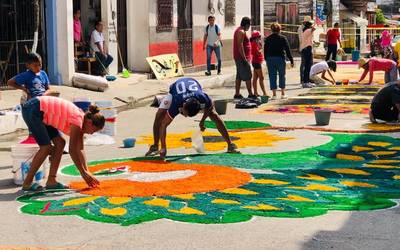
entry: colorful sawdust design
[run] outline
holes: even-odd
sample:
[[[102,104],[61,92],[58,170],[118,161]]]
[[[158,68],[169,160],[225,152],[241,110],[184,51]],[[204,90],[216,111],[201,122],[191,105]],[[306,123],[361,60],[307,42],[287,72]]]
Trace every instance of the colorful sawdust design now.
[[[263,128],[270,127],[271,125],[267,123],[251,121],[224,121],[224,123],[227,129],[230,130],[239,130],[248,129]],[[205,121],[205,127],[208,128],[215,129],[217,128],[216,124],[212,121]]]
[[[392,132],[399,131],[400,129],[400,124],[395,124],[377,123],[368,123],[363,125],[363,128],[370,130],[381,131],[394,131]]]
[[[168,157],[169,163],[149,162],[142,158],[122,159],[91,163],[90,170],[94,171],[128,166],[128,170],[119,178],[133,185],[142,185],[141,191],[132,189],[127,196],[125,184],[116,182],[114,187],[106,185],[98,190],[81,190],[81,194],[63,197],[61,193],[44,192],[25,195],[17,199],[24,204],[20,211],[30,214],[46,216],[67,215],[75,215],[90,220],[128,225],[165,218],[178,221],[198,223],[232,223],[250,220],[254,216],[295,218],[322,215],[331,210],[370,210],[388,208],[397,204],[389,199],[400,199],[400,150],[400,140],[385,136],[332,134],[332,140],[324,145],[299,151],[269,154],[245,155],[231,155],[227,154],[180,156]],[[80,175],[74,166],[69,166],[63,169],[63,174]],[[147,174],[167,177],[151,182],[151,178],[142,177]],[[83,188],[82,183],[72,183],[74,187]],[[116,180],[114,175],[103,180]],[[153,193],[158,196],[146,196]],[[146,187],[154,191],[149,192]],[[180,175],[181,171],[187,174]],[[111,189],[117,192],[110,193]]]
[[[234,132],[230,133],[231,139],[239,148],[254,147],[267,147],[274,146],[276,142],[294,139],[290,137],[284,137],[268,133],[261,131],[253,131],[251,132]],[[205,151],[218,151],[225,150],[227,146],[225,141],[222,137],[218,132],[212,132],[206,131],[202,133],[204,141]],[[192,146],[191,140],[192,132],[188,132],[184,133],[169,133],[167,136],[167,146],[169,149],[182,148],[191,148]],[[153,136],[144,136],[138,140],[137,144],[149,145],[153,144]]]
[[[312,113],[316,110],[321,109],[327,109],[332,110],[333,113],[345,113],[364,114],[368,114],[370,109],[368,104],[317,104],[313,105],[282,105],[265,106],[260,108],[255,112],[260,114],[267,113]]]

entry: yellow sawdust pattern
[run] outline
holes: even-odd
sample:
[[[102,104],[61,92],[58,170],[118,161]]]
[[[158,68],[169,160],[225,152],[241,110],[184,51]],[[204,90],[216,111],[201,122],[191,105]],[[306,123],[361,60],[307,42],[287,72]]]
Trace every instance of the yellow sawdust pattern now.
[[[265,204],[259,204],[256,206],[243,206],[243,208],[253,210],[265,210],[278,211],[282,209],[279,208],[271,205]]]
[[[347,174],[358,175],[362,175],[366,176],[371,175],[371,174],[365,171],[361,170],[346,168],[337,168],[333,169],[325,169],[328,171],[334,172],[340,174]]]
[[[219,204],[234,205],[240,204],[240,202],[234,200],[220,199],[214,199],[211,203],[215,204]]]
[[[368,142],[368,145],[372,146],[381,147],[387,147],[393,144],[386,142],[380,142],[376,141],[378,142]]]
[[[229,194],[248,195],[257,195],[258,193],[247,189],[239,188],[228,188],[230,189],[226,189],[219,192]]]
[[[295,139],[291,137],[284,137],[276,135],[261,131],[253,131],[249,132],[231,132],[229,136],[240,138],[234,142],[239,148],[252,147],[267,147],[274,146],[276,142]],[[189,141],[184,141],[184,139],[191,138],[192,131],[184,133],[169,133],[167,136],[167,148],[191,148],[193,144]],[[221,140],[220,142],[204,142],[205,150],[210,151],[218,151],[226,149],[227,146],[225,141]],[[153,136],[144,136],[136,143],[141,144],[149,145],[153,144]],[[207,131],[202,133],[203,137],[209,136],[210,137],[222,137],[218,132],[211,132]]]
[[[171,196],[173,197],[185,200],[194,200],[195,198],[193,194],[183,194],[179,195],[175,195]]]
[[[170,204],[170,201],[165,199],[157,198],[154,199],[146,201],[143,202],[143,204],[151,206],[155,206],[168,208]]]
[[[89,197],[79,198],[67,201],[63,203],[63,206],[75,206],[85,204],[93,201],[99,198],[98,196],[91,196]]]
[[[365,164],[364,167],[369,168],[387,169],[391,169],[400,168],[392,165],[374,164]]]
[[[318,175],[312,174],[308,174],[305,176],[297,176],[297,178],[302,179],[317,181],[325,181],[326,179],[327,178]]]
[[[393,155],[397,153],[397,151],[373,151],[375,152],[371,152],[367,153],[375,156],[380,156]]]
[[[329,192],[340,191],[340,189],[339,188],[326,185],[318,184],[310,184],[306,186],[292,186],[289,188],[302,190],[315,191],[324,191]]]
[[[205,215],[205,213],[199,210],[193,208],[187,207],[185,207],[179,210],[168,210],[169,212],[182,214],[189,215]]]
[[[336,156],[337,159],[339,159],[353,161],[364,161],[365,159],[364,157],[356,155],[352,155],[339,153]]]
[[[130,202],[132,199],[128,197],[111,197],[106,200],[111,204],[116,205],[120,205]]]
[[[400,180],[400,175],[396,175],[392,177],[394,178],[392,179],[399,180]]]
[[[353,146],[352,149],[354,152],[359,152],[370,151],[374,150],[373,148],[369,147],[357,146]]]
[[[112,208],[112,209],[105,208],[101,208],[100,212],[104,215],[111,216],[122,216],[126,214],[127,212],[128,211],[124,208],[120,207],[116,208]]]
[[[383,131],[387,131],[396,130],[400,129],[400,126],[398,125],[388,124],[380,123],[382,124],[374,123],[367,123],[362,126],[363,128],[371,130]]]
[[[388,149],[390,150],[395,150],[400,151],[400,147],[398,145],[397,147],[392,147]]]
[[[283,200],[299,202],[315,202],[314,200],[304,197],[296,195],[289,195],[285,198],[278,198],[278,200]]]
[[[340,183],[343,185],[350,187],[360,187],[371,188],[375,188],[376,186],[376,185],[363,182],[349,181],[341,181]]]
[[[370,163],[379,164],[385,164],[396,163],[400,163],[400,160],[386,159],[378,159],[380,160],[375,160]]]
[[[257,184],[272,185],[284,185],[289,184],[289,182],[277,180],[271,179],[255,179],[250,182]]]

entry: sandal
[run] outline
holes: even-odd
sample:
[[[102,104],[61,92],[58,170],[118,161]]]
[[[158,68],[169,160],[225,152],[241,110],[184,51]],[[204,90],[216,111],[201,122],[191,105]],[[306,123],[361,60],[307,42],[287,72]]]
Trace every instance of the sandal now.
[[[61,183],[58,183],[54,185],[46,185],[45,189],[46,188],[48,190],[62,190],[69,189],[69,186],[65,185]]]
[[[240,154],[240,151],[237,150],[237,146],[233,143],[232,143],[228,146],[227,153],[233,153]]]
[[[159,152],[158,145],[151,145],[148,151],[145,155],[146,157],[149,156],[154,156],[158,154]]]
[[[34,183],[28,188],[24,188],[23,186],[22,191],[29,192],[39,192],[44,190],[43,186],[40,185],[36,183]]]

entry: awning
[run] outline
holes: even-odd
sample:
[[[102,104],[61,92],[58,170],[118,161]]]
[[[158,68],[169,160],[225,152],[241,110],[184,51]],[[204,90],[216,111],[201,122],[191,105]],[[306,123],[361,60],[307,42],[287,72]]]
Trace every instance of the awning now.
[[[353,21],[358,26],[367,26],[368,24],[368,20],[361,17],[347,10],[344,10],[340,11],[340,18],[343,19],[349,19]]]

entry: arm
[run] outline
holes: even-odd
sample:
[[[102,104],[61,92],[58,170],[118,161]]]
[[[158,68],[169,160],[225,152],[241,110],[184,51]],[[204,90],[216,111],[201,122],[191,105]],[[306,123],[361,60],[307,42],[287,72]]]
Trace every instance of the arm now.
[[[102,46],[101,47],[100,42],[97,42],[95,43],[98,48],[100,53],[105,54],[105,53]]]
[[[325,74],[326,74],[327,70],[324,70],[322,73],[322,77],[321,75],[322,79],[323,79],[332,83],[333,84],[335,84],[334,80],[329,79],[327,78]],[[333,79],[333,78],[329,70],[328,71],[329,73],[332,78]]]
[[[283,39],[285,39],[285,43],[284,47],[286,54],[289,59],[293,68],[294,65],[294,60],[292,56],[290,48],[289,43],[286,37]]]
[[[83,134],[82,130],[78,126],[74,125],[71,124],[70,131],[70,136],[69,153],[71,157],[71,158],[78,169],[82,177],[89,186],[92,187],[99,185],[99,181],[94,177],[91,174],[88,170],[85,152],[84,153]]]
[[[328,72],[332,80],[332,83],[335,84],[336,82],[330,70],[328,70]]]
[[[202,117],[202,118],[199,123],[199,126],[202,132],[203,131],[206,129],[204,125],[205,120],[208,118],[213,109],[213,107],[209,107],[211,108],[206,108],[204,111],[204,113]]]
[[[374,76],[375,64],[372,60],[370,63],[369,61],[369,84],[372,84],[373,78]]]
[[[359,80],[359,82],[362,82],[365,78],[369,71],[368,69],[365,69]]]
[[[205,32],[203,39],[203,50],[207,49],[206,48],[206,44],[208,36]]]
[[[167,132],[167,128],[172,121],[172,119],[167,115],[165,115],[162,121],[159,129],[160,133],[161,147],[160,154],[160,156],[163,160],[165,157],[167,152],[166,139]]]
[[[221,32],[220,31],[217,35],[217,40],[215,44],[216,47],[217,45],[217,44],[221,42],[222,38]]]
[[[247,58],[246,60],[244,49],[243,44],[245,33],[244,31],[240,31],[238,34],[237,40],[239,47],[239,52],[243,59],[243,60],[247,61]]]
[[[16,78],[11,78],[13,79],[9,79],[7,82],[8,86],[12,87],[13,88],[21,90],[27,94],[29,96],[28,90],[23,86],[17,84],[16,80],[14,79]]]

